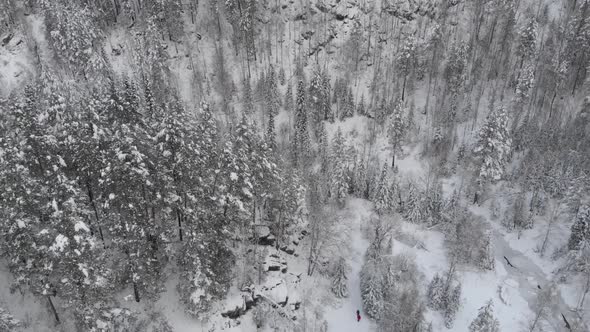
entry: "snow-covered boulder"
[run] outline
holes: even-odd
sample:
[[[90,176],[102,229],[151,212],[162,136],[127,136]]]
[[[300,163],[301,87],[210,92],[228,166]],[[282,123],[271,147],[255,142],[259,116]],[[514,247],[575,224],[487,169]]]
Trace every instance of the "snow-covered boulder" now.
[[[280,250],[290,255],[293,255],[295,251],[295,248],[290,245],[285,245],[280,248]]]
[[[299,294],[296,290],[290,290],[289,293],[288,303],[290,307],[291,310],[298,310],[300,307],[301,302],[301,298]]]
[[[247,309],[245,298],[241,295],[236,295],[227,299],[224,304],[221,312],[221,316],[230,318],[234,319],[239,317],[245,313]]]
[[[284,279],[280,278],[269,278],[262,287],[261,291],[264,297],[265,297],[273,302],[273,304],[276,304],[280,306],[284,306],[288,303],[289,299],[289,292],[288,288]]]
[[[280,271],[284,273],[286,273],[287,269],[287,265],[286,260],[282,258],[278,252],[274,253],[272,253],[267,256],[265,260],[263,265],[264,271]]]
[[[264,225],[257,225],[259,226],[255,227],[254,234],[254,240],[260,245],[266,245],[271,246],[275,244],[276,240],[275,236],[272,234],[269,227]]]

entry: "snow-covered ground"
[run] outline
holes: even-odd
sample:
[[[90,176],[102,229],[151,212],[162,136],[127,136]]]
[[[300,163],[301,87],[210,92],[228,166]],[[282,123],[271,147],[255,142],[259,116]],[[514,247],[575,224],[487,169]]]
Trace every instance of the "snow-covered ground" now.
[[[371,331],[372,325],[370,319],[363,314],[362,309],[362,302],[360,288],[360,272],[364,257],[364,254],[368,246],[368,240],[364,237],[363,226],[363,222],[366,222],[371,212],[371,203],[358,199],[348,200],[347,208],[350,212],[351,216],[345,220],[350,226],[350,258],[349,263],[351,268],[348,277],[348,284],[349,296],[343,299],[335,308],[331,308],[326,311],[325,317],[328,323],[328,331],[337,332],[356,332]],[[357,310],[361,311],[361,320],[357,322],[356,315]]]

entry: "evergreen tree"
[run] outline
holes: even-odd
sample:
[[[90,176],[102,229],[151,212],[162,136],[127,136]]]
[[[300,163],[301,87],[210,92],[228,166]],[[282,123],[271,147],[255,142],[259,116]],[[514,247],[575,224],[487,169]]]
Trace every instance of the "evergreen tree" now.
[[[362,198],[367,199],[369,198],[365,196],[367,184],[367,172],[364,161],[360,158],[357,163],[356,171],[354,177],[354,188],[355,192],[354,192],[356,196]]]
[[[469,332],[500,332],[499,324],[498,320],[494,317],[493,312],[493,303],[491,299],[484,306],[479,309],[477,317],[473,320],[469,326]]]
[[[293,111],[293,94],[291,81],[289,81],[287,85],[285,96],[285,101],[284,106],[285,104],[285,109],[288,113],[292,113]]]
[[[334,294],[338,297],[342,298],[344,297],[348,297],[348,291],[346,271],[347,268],[345,258],[340,258],[336,264],[334,268],[332,283],[331,289]]]
[[[388,212],[392,210],[394,205],[393,193],[388,179],[387,172],[387,166],[388,165],[384,164],[383,168],[379,182],[378,187],[373,200],[375,204],[375,209],[378,214],[383,214]]]
[[[243,81],[243,87],[242,98],[244,110],[245,113],[249,115],[253,113],[254,109],[253,99],[251,87],[249,78],[245,77]]]
[[[280,85],[285,85],[286,81],[286,76],[284,67],[281,67],[279,70],[278,77]]]
[[[271,112],[271,114],[269,114],[269,118],[266,135],[266,141],[269,148],[274,152],[278,152],[277,149],[276,137],[274,120],[274,116]]]
[[[409,222],[416,223],[421,222],[425,219],[424,216],[424,212],[422,209],[423,204],[422,201],[422,195],[415,186],[411,185],[409,187],[407,196],[403,206],[403,215]]]
[[[404,122],[403,113],[403,106],[400,100],[396,105],[389,121],[388,133],[389,141],[392,151],[392,162],[391,166],[395,168],[395,155],[401,147],[402,143],[405,133],[406,126]]]
[[[366,115],[365,104],[365,99],[364,94],[362,94],[356,110],[356,111],[359,116],[364,116]]]
[[[403,43],[400,48],[399,52],[397,56],[397,66],[404,78],[403,80],[401,101],[405,100],[407,83],[408,77],[412,71],[416,68],[418,62],[417,51],[417,41],[415,37],[409,34],[407,38]]]
[[[484,125],[480,130],[478,143],[474,151],[480,162],[479,171],[479,176],[481,181],[491,180],[496,181],[501,179],[504,173],[504,167],[509,157],[511,146],[511,139],[508,130],[508,119],[504,107],[499,107],[489,114]]]
[[[427,297],[428,301],[427,303],[428,307],[434,310],[440,310],[445,307],[444,281],[437,273],[429,284],[427,292]]]
[[[519,38],[519,43],[517,49],[517,55],[521,58],[520,63],[520,68],[522,68],[525,61],[530,60],[533,56],[535,52],[536,41],[537,37],[537,23],[535,18],[531,18],[525,27],[521,30]]]
[[[296,108],[294,130],[292,149],[294,163],[301,167],[306,164],[311,154],[311,143],[308,126],[308,119],[306,107],[306,98],[304,81],[300,80],[297,87],[297,93]]]
[[[339,127],[332,141],[331,156],[331,190],[332,198],[342,206],[348,194],[349,187],[348,168],[345,150],[346,146],[343,134]]]
[[[266,100],[267,108],[270,114],[276,115],[278,114],[281,103],[278,88],[276,74],[273,66],[271,65],[268,71],[266,83]]]
[[[321,133],[319,139],[319,149],[318,153],[320,161],[320,172],[327,175],[329,171],[331,159],[331,155],[329,145],[328,135],[325,127],[322,123],[320,131]]]
[[[576,217],[576,219],[571,228],[571,234],[568,242],[568,246],[569,250],[576,250],[580,249],[580,244],[584,241],[590,241],[590,208],[587,206],[580,207]]]
[[[483,239],[483,244],[479,248],[479,255],[478,265],[481,269],[486,270],[494,270],[495,265],[495,261],[493,253],[493,246],[490,232],[487,233]]]
[[[334,123],[335,118],[333,110],[331,106],[330,97],[330,91],[331,87],[330,83],[330,79],[327,72],[323,71],[321,78],[321,87],[322,95],[320,106],[321,111],[323,114],[324,120],[328,120],[329,122]]]
[[[448,299],[448,302],[445,309],[444,313],[444,317],[445,327],[449,328],[449,330],[453,326],[456,315],[459,310],[461,306],[461,286],[459,283],[453,290]]]

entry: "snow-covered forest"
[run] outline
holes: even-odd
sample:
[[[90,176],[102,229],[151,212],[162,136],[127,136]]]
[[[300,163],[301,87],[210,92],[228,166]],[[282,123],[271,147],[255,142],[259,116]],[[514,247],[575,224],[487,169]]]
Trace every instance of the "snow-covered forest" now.
[[[95,331],[188,331],[407,332],[590,331],[590,165],[590,0],[0,0],[0,331]]]

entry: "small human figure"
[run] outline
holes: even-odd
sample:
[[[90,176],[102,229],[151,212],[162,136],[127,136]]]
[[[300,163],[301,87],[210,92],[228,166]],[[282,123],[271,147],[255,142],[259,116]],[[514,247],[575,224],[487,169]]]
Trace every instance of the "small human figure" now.
[[[361,318],[360,312],[358,309],[356,312],[357,320],[357,322],[360,322]]]

